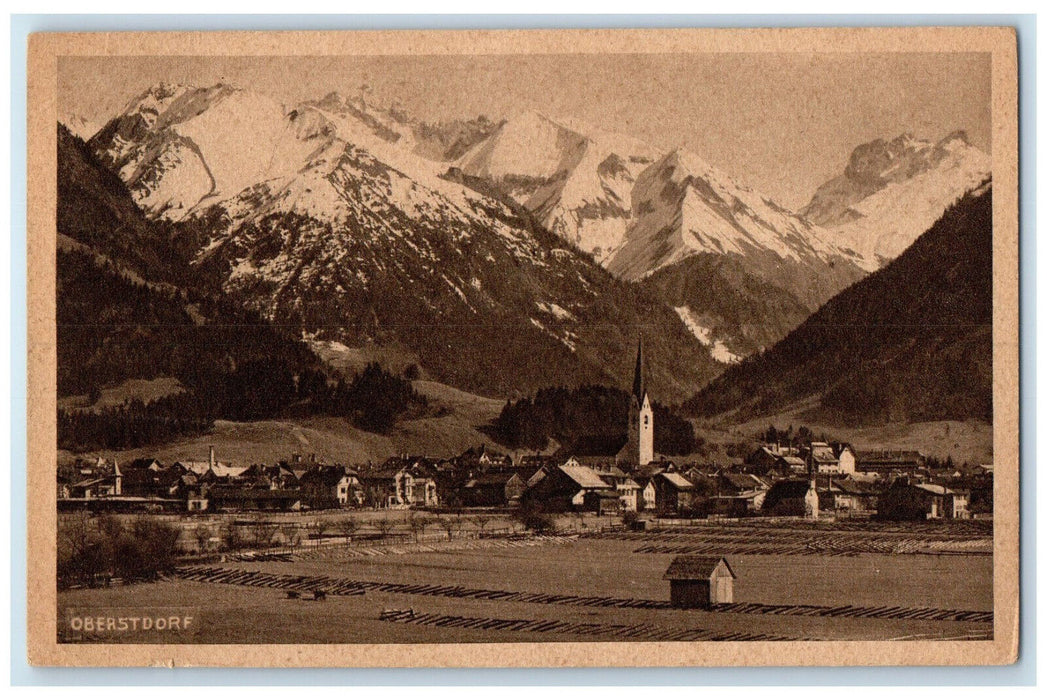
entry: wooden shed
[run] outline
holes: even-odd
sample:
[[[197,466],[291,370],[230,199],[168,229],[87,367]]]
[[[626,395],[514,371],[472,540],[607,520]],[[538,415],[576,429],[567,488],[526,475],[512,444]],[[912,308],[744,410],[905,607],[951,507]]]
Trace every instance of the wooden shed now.
[[[676,557],[670,565],[662,579],[670,581],[671,606],[675,608],[708,608],[715,604],[733,602],[733,582],[736,576],[725,558],[714,556],[699,556],[688,555]]]

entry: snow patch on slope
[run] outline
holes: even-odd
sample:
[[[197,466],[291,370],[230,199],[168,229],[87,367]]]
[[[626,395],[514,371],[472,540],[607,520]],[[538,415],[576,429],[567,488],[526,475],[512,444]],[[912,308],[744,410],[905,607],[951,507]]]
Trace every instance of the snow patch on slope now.
[[[698,340],[701,344],[709,348],[710,354],[716,361],[726,364],[733,364],[739,362],[743,359],[740,355],[731,352],[723,341],[713,338],[712,330],[703,326],[697,316],[686,306],[674,307],[674,310],[688,329]]]

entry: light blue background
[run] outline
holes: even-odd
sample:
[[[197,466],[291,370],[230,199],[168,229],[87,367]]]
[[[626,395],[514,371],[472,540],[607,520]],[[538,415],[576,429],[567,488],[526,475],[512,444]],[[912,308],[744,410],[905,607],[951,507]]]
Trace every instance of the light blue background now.
[[[12,302],[11,355],[12,424],[11,429],[11,681],[13,685],[680,685],[1033,685],[1036,679],[1035,648],[1035,409],[1031,391],[1035,384],[1034,298],[1035,294],[1035,77],[1036,19],[1034,15],[678,15],[661,16],[639,15],[427,15],[405,16],[279,15],[15,15],[11,17],[11,96],[12,121],[11,226],[12,254],[9,275]],[[1018,30],[1020,82],[1020,204],[1022,437],[1021,512],[1022,542],[1020,663],[1009,667],[926,668],[589,669],[257,669],[48,669],[28,667],[26,660],[25,613],[26,574],[25,429],[26,324],[25,183],[26,46],[29,32],[136,30],[230,30],[582,28],[877,26],[886,25],[1010,25]]]

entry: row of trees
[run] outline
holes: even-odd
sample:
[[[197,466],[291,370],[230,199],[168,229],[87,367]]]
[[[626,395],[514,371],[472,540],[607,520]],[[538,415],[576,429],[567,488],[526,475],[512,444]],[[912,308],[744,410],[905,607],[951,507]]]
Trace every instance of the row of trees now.
[[[138,517],[128,523],[112,515],[103,515],[92,519],[84,512],[62,522],[57,567],[58,586],[65,587],[77,584],[93,586],[118,576],[126,582],[154,580],[163,574],[172,571],[176,563],[178,541],[180,532],[176,526],[154,518]]]

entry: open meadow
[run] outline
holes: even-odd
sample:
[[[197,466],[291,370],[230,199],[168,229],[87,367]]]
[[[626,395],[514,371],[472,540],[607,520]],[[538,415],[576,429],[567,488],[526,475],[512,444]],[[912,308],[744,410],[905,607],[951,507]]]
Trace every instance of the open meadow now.
[[[65,608],[186,608],[196,610],[195,643],[381,643],[515,641],[608,641],[626,639],[816,639],[985,638],[992,635],[992,559],[984,530],[933,528],[911,534],[873,526],[808,529],[799,523],[740,528],[692,527],[645,533],[613,533],[513,539],[466,539],[385,545],[331,545],[258,560],[236,557],[183,567],[178,575],[159,582],[60,592],[59,621]],[[707,611],[669,608],[669,585],[661,578],[676,554],[657,550],[669,543],[674,547],[719,547],[735,572],[734,602]],[[838,543],[837,549],[795,549],[795,539],[817,542],[828,538]],[[312,590],[329,591],[325,600],[312,600]],[[744,553],[763,541],[763,551],[784,553]],[[863,541],[873,542],[878,553],[870,553]],[[912,548],[912,541],[924,541],[924,549]]]

